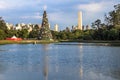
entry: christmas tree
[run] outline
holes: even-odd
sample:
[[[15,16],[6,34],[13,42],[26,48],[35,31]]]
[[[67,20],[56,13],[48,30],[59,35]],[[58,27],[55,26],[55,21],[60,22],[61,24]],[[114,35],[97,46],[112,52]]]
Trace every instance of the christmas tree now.
[[[44,11],[43,16],[41,28],[40,30],[38,39],[43,40],[52,40],[52,36],[49,26],[47,15],[46,11]]]

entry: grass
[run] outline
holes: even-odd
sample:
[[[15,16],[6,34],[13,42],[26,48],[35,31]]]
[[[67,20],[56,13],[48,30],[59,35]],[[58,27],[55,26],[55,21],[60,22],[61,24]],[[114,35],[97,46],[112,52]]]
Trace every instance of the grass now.
[[[110,46],[120,46],[120,40],[116,41],[111,41],[97,40],[66,40],[56,41],[52,40],[54,41],[46,40],[23,40],[19,41],[5,40],[0,40],[0,45],[7,44],[47,44],[51,43],[64,42],[74,42],[87,43],[102,43],[102,44],[106,43]]]
[[[1,45],[6,44],[45,44],[54,43],[58,41],[54,41],[44,40],[24,40],[18,41],[6,40],[0,40],[0,43]]]

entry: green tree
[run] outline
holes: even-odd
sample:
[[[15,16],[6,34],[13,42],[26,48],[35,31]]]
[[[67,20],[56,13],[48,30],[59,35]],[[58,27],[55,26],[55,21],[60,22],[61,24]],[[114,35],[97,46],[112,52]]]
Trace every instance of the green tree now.
[[[28,38],[28,30],[26,29],[21,29],[23,30],[18,30],[17,35],[18,33],[18,37],[25,39]]]
[[[101,21],[102,20],[98,19],[96,21],[92,23],[92,27],[96,29],[100,29],[102,25]]]
[[[61,34],[61,39],[66,40],[67,39],[67,35],[64,33]]]
[[[83,39],[86,40],[92,40],[92,37],[90,33],[90,30],[85,30],[87,31],[84,31]]]
[[[118,40],[119,38],[119,31],[113,28],[113,29],[110,30],[108,34],[110,35],[108,35],[109,39],[110,40]]]
[[[71,40],[75,39],[74,38],[74,34],[71,32],[67,32],[67,38]]]
[[[7,27],[4,20],[3,21],[2,17],[0,17],[0,39],[5,39],[6,37],[6,33]]]
[[[60,31],[57,37],[59,39],[61,39],[66,40],[67,38],[67,36],[65,30],[61,31]]]
[[[15,30],[6,30],[6,37],[10,37],[14,36],[14,35],[18,37],[17,31]]]
[[[114,5],[114,10],[108,13],[110,14],[106,15],[105,14],[105,19],[107,23],[107,24],[112,25],[120,25],[120,4],[116,4],[118,5]]]
[[[39,29],[39,25],[36,24],[33,29],[35,31],[39,31],[40,27]]]
[[[54,40],[59,39],[59,32],[51,30],[52,35]]]
[[[38,33],[39,35],[39,29],[40,31],[39,25],[36,24],[33,28],[31,32],[29,33],[28,37],[31,38],[37,39],[39,37]]]
[[[83,35],[83,31],[81,30],[75,30],[74,32],[73,30],[74,38],[75,39],[82,39]]]
[[[6,29],[7,31],[7,27],[4,20],[3,21],[2,17],[0,17],[0,29],[5,31]]]
[[[0,40],[6,39],[5,38],[5,32],[4,31],[0,29]]]
[[[34,30],[32,30],[29,34],[29,38],[37,38],[38,36],[38,31]]]
[[[109,36],[109,30],[105,29],[102,31],[102,40],[109,40],[108,34]]]

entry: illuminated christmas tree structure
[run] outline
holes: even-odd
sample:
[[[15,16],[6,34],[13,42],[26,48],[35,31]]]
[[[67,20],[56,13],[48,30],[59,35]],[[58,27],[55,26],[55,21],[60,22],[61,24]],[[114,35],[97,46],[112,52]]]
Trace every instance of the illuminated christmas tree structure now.
[[[48,20],[46,11],[44,10],[42,22],[41,29],[40,30],[38,39],[41,40],[52,40],[52,35],[50,29]]]

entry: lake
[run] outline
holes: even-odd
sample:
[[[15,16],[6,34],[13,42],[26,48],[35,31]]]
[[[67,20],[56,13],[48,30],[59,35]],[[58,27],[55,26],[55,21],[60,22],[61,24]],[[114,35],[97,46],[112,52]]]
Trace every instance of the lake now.
[[[95,43],[59,43],[57,44],[54,43],[50,44],[34,44],[36,45],[30,44],[16,44],[0,45],[0,80],[120,80],[120,47],[110,46],[99,45]]]

